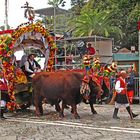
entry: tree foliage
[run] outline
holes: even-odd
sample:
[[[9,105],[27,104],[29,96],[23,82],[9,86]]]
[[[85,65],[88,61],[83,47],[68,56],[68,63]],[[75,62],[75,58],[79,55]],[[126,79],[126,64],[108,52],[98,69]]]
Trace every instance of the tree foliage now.
[[[83,7],[87,2],[86,1],[88,0],[71,0],[71,3],[72,9],[75,13],[76,15],[80,15],[81,10]]]
[[[112,26],[111,25],[111,19],[110,21],[111,13],[110,15],[107,11],[103,11],[99,13],[98,11],[94,10],[87,10],[89,11],[84,10],[82,14],[81,12],[81,15],[75,18],[72,22],[73,22],[77,23],[75,24],[75,28],[74,35],[77,36],[86,36],[97,35],[109,37],[109,36],[111,32],[114,32],[118,33],[121,37],[121,31],[118,27]]]
[[[1,31],[5,30],[5,25],[1,26],[0,25],[0,30],[3,30]],[[10,29],[10,26],[8,24],[7,29]]]
[[[82,6],[80,11],[80,15],[78,16],[69,23],[73,22],[75,26],[74,34],[75,36],[92,35],[94,34],[99,35],[108,36],[115,39],[115,44],[124,47],[131,48],[129,47],[134,46],[138,47],[138,34],[137,23],[140,19],[140,5],[139,0],[93,0],[89,0],[86,4]]]
[[[60,5],[64,6],[63,5],[65,4],[65,0],[48,0],[48,4],[52,6],[58,7]]]
[[[123,33],[123,37],[122,39],[117,41],[116,44],[121,45],[123,47],[131,48],[129,47],[134,46],[136,46],[138,49],[138,34],[137,23],[140,17],[140,6],[138,0],[120,0],[118,4],[117,5],[117,0],[113,0],[115,1],[117,6],[116,9],[117,10],[113,10],[113,14],[115,19],[113,22],[113,24],[119,26]]]

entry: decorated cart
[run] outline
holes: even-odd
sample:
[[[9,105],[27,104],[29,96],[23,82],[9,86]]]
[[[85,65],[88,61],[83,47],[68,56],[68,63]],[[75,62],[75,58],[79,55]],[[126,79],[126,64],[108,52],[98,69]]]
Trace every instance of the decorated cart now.
[[[28,3],[27,2],[24,8],[26,8],[25,12],[25,16],[29,19],[29,22],[22,24],[19,26],[14,30],[10,30],[10,32],[6,31],[3,31],[3,34],[0,35],[0,66],[1,70],[0,72],[3,73],[3,78],[7,80],[8,89],[8,93],[10,97],[10,102],[6,103],[9,110],[21,109],[24,108],[28,107],[31,103],[32,95],[32,91],[31,84],[27,79],[25,75],[19,67],[14,65],[14,53],[17,51],[22,50],[28,48],[28,49],[32,48],[41,50],[41,51],[44,55],[46,59],[45,58],[44,70],[47,71],[52,71],[53,69],[54,62],[54,58],[56,47],[54,40],[54,37],[50,34],[49,30],[44,27],[40,22],[33,22],[34,17],[34,13],[28,5]]]

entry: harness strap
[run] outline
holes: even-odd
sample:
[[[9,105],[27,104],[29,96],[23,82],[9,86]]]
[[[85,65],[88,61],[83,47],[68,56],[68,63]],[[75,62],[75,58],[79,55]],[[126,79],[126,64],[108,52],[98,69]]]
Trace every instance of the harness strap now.
[[[83,81],[80,89],[80,93],[83,94],[87,92],[87,90],[90,94],[91,91],[88,83],[84,82]]]

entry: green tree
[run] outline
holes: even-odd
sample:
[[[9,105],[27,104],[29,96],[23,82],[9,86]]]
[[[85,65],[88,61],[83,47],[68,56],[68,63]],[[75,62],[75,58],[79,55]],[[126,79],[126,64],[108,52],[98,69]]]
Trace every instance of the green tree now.
[[[55,10],[57,10],[58,9],[59,11],[59,6],[65,6],[66,1],[64,0],[49,0],[48,4],[52,5],[54,8],[54,15],[51,21],[52,21],[52,26],[53,24],[52,28],[53,27],[55,33],[60,34],[64,34],[65,31],[67,27],[67,21],[69,17],[68,13],[69,14],[67,11],[66,12],[65,10],[63,14],[57,14]]]
[[[1,31],[5,30],[5,25],[1,26],[0,25],[0,30],[3,30]],[[8,25],[7,29],[10,29],[10,26]]]
[[[89,0],[86,5],[82,7],[80,14],[80,16],[75,19],[73,23],[74,27],[75,25],[75,30],[74,34],[77,36],[87,35],[94,34],[98,34],[108,36],[108,35],[115,39],[115,44],[124,47],[130,48],[130,46],[138,46],[138,36],[137,23],[140,19],[140,5],[139,0],[112,0]],[[121,38],[120,36],[121,33]]]
[[[113,16],[114,14],[115,19],[113,23],[115,25],[119,26],[121,29],[123,33],[123,37],[122,39],[117,41],[116,44],[118,44],[122,46],[123,47],[131,48],[129,47],[133,46],[137,46],[135,47],[138,48],[138,36],[137,23],[140,18],[140,5],[138,1],[139,0],[120,0],[118,4],[117,1],[118,0],[114,0],[117,7],[116,10],[113,11]]]
[[[60,5],[64,6],[65,2],[65,0],[49,0],[48,3],[50,5],[54,7],[58,7]]]
[[[71,0],[71,6],[72,6],[71,10],[74,11],[75,15],[80,15],[81,10],[86,3],[87,3],[86,0]]]
[[[121,30],[117,27],[112,25],[111,19],[112,15],[109,11],[105,10],[101,12],[102,11],[98,12],[100,11],[93,9],[89,9],[88,7],[83,9],[82,8],[81,15],[76,17],[75,19],[70,22],[71,23],[76,23],[75,25],[75,29],[73,33],[75,37],[76,36],[86,36],[97,35],[109,37],[112,32],[117,34],[117,35],[119,38],[122,34]]]

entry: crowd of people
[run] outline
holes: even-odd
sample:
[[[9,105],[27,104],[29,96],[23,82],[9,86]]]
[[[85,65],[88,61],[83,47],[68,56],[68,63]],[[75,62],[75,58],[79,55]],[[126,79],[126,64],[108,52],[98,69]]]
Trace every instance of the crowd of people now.
[[[67,53],[64,47],[58,48],[57,53],[57,66],[58,64],[57,68],[59,69],[63,69],[66,64],[68,69],[72,69],[73,68],[72,64],[75,62],[74,57],[74,55],[80,55],[81,59],[84,55],[88,55],[93,56],[96,52],[95,48],[92,46],[94,45],[88,42],[85,47],[80,47],[84,50],[79,50],[78,48],[78,52],[70,52],[68,51]]]

